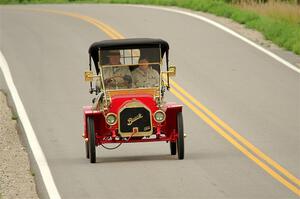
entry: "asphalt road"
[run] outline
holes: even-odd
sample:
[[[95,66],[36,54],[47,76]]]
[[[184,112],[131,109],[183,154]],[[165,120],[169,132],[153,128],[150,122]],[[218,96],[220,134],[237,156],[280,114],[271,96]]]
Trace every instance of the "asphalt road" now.
[[[300,178],[300,78],[299,74],[240,40],[206,23],[187,16],[151,9],[122,6],[98,5],[39,5],[35,6],[0,6],[0,48],[10,67],[15,83],[41,146],[45,154],[61,198],[226,198],[270,198],[274,199],[297,198],[297,195],[265,171],[233,146],[202,120],[188,107],[184,106],[184,124],[187,135],[185,160],[181,161],[169,155],[169,145],[164,143],[136,144],[127,144],[114,151],[108,151],[98,147],[97,164],[90,164],[85,157],[83,141],[81,135],[83,131],[82,106],[90,104],[91,97],[88,93],[88,85],[83,80],[83,73],[88,67],[88,47],[92,42],[110,38],[105,33],[94,26],[77,18],[50,13],[26,10],[22,8],[42,8],[60,10],[88,15],[109,25],[126,37],[147,37],[162,38],[170,42],[171,50],[171,63],[176,64],[178,73],[175,81],[187,91],[250,142],[295,176]],[[169,92],[167,96],[168,101],[182,102]],[[39,183],[38,187],[42,198],[47,197],[43,189],[43,185]],[[3,76],[0,72],[1,85],[4,89]],[[298,186],[281,174],[291,184]]]

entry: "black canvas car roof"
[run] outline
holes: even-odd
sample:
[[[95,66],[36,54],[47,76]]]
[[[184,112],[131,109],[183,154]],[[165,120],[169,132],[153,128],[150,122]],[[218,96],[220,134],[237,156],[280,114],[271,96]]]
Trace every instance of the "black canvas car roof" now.
[[[169,48],[169,46],[167,42],[161,39],[143,38],[134,38],[130,39],[126,39],[110,40],[105,40],[98,42],[93,43],[88,50],[92,57],[93,55],[98,54],[98,51],[100,48],[105,50],[106,49],[125,49],[149,47],[161,47],[161,54],[163,55]]]
[[[161,56],[163,57],[166,52],[168,52],[169,48],[169,44],[165,41],[161,39],[143,38],[134,38],[130,39],[126,39],[110,40],[105,40],[93,43],[90,47],[89,49],[89,53],[92,58],[97,69],[98,58],[99,54],[98,53],[99,49],[103,50],[114,49],[124,49],[145,48],[156,48],[160,47],[161,49]]]

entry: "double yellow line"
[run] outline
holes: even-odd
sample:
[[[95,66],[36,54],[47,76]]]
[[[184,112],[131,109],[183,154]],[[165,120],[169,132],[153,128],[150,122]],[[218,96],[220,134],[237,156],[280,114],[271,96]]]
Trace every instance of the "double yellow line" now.
[[[300,196],[300,180],[265,154],[237,132],[207,108],[190,94],[174,81],[170,79],[170,83],[172,87],[170,90],[172,94],[173,94],[195,113],[196,115],[204,121],[211,127],[219,134],[229,142],[237,149],[254,162],[274,178],[285,186],[297,195]],[[33,11],[53,13],[76,18],[87,22],[95,26],[102,31],[107,34],[110,38],[115,39],[124,39],[125,37],[114,29],[106,24],[98,20],[91,17],[79,14],[55,10],[41,9],[29,9]]]

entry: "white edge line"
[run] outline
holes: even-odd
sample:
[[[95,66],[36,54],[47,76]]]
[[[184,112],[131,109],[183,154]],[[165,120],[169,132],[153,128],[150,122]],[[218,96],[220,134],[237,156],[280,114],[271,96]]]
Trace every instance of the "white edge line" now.
[[[38,141],[27,114],[14,83],[10,72],[9,67],[4,56],[0,50],[0,67],[2,71],[13,100],[15,104],[18,115],[22,124],[31,149],[35,160],[37,164],[41,174],[44,183],[50,199],[60,199],[61,197],[54,182],[51,172],[44,154]]]
[[[180,10],[169,8],[155,6],[135,5],[128,5],[126,6],[138,7],[154,9],[161,10],[185,15],[201,20],[210,24],[234,36],[238,38],[252,46],[263,52],[276,60],[281,63],[300,74],[300,68],[299,68],[285,60],[277,55],[253,42],[230,29],[214,21],[202,16],[192,13]]]

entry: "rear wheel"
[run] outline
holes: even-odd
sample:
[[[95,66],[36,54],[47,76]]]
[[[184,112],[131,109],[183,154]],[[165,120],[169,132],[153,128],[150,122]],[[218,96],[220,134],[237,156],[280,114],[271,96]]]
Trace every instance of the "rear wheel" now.
[[[184,159],[184,140],[183,123],[183,119],[182,112],[178,112],[180,113],[177,113],[177,128],[178,132],[177,147],[178,155],[178,159]]]
[[[171,155],[176,155],[176,142],[170,142],[170,147]]]
[[[95,138],[94,123],[94,119],[90,117],[89,116],[87,120],[88,126],[88,145],[89,153],[90,163],[95,163],[96,161],[96,153]]]

